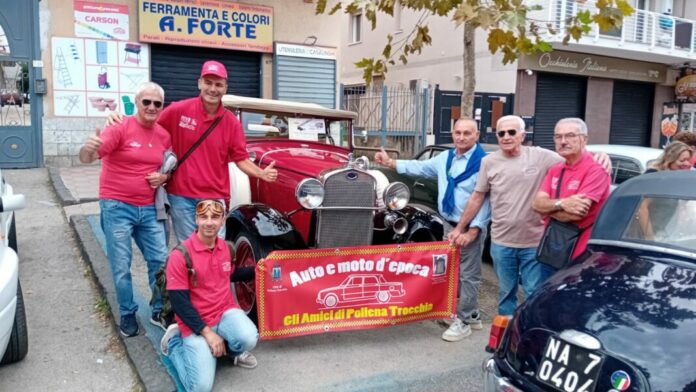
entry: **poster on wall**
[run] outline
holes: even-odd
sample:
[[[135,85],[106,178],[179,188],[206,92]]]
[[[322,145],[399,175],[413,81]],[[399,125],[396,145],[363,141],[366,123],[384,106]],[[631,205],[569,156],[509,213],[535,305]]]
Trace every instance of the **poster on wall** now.
[[[74,38],[52,37],[52,46],[54,107],[54,116],[95,117],[106,117],[110,111],[118,111],[127,115],[135,114],[134,96],[140,84],[149,80],[149,45],[136,42]]]
[[[678,104],[675,102],[664,102],[663,105],[661,125],[661,135],[660,146],[664,146],[669,143],[671,137],[676,134],[679,126],[678,111]]]
[[[74,0],[74,16],[75,36],[79,37],[94,38],[112,40],[129,40],[129,18],[127,5],[99,3]]]

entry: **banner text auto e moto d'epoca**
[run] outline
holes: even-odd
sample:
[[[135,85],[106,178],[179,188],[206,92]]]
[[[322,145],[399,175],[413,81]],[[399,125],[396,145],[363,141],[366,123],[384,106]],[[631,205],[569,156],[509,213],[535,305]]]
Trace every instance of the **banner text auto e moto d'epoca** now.
[[[423,320],[452,317],[455,311],[459,268],[458,252],[446,242],[429,242],[391,245],[283,251],[274,251],[258,263],[256,277],[257,306],[260,335],[262,339],[275,339],[319,333],[384,327]]]

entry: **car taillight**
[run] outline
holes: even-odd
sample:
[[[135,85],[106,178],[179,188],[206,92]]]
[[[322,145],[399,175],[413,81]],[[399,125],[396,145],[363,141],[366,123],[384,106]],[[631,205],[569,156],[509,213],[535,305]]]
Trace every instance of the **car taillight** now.
[[[489,337],[489,342],[486,348],[486,352],[492,353],[496,351],[502,340],[505,330],[507,327],[510,320],[511,316],[501,315],[496,315],[493,321]]]

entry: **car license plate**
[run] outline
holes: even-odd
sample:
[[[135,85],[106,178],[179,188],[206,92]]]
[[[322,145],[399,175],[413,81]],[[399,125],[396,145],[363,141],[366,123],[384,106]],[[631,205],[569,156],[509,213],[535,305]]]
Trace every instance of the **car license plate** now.
[[[603,356],[577,346],[568,343],[552,335],[548,340],[535,378],[545,384],[553,387],[557,390],[567,392],[593,392],[595,388],[599,371],[603,360]]]

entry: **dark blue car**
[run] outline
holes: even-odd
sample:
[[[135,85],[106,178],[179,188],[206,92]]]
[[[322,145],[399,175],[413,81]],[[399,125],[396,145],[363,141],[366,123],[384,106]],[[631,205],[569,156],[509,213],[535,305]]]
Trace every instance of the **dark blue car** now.
[[[618,391],[696,391],[696,171],[674,171],[641,175],[626,182],[613,192],[596,221],[587,252],[572,265],[556,273],[530,298],[518,308],[504,329],[506,319],[497,318],[491,332],[491,344],[495,350],[493,357],[484,362],[485,391],[565,391],[569,392]]]

